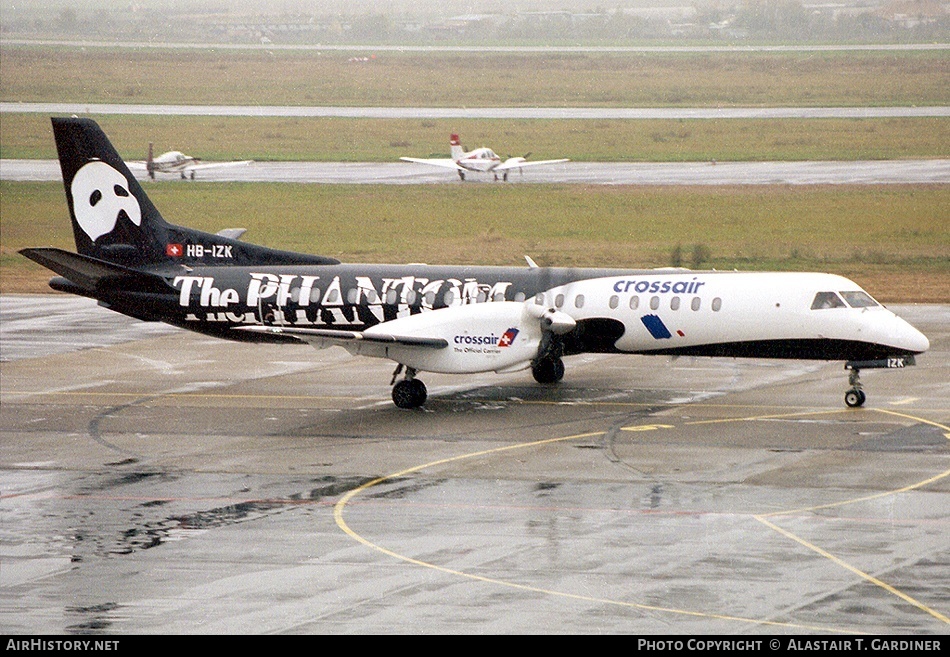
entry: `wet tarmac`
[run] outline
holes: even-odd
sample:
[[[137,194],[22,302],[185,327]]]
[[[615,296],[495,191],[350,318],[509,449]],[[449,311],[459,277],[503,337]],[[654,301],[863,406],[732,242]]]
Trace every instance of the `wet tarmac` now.
[[[844,408],[847,376],[840,363],[587,355],[568,359],[566,380],[556,388],[535,385],[529,375],[425,376],[431,398],[423,410],[398,410],[389,402],[390,363],[306,347],[233,344],[117,316],[82,298],[0,296],[0,514],[0,626],[9,634],[525,633],[814,634],[860,633],[947,634],[950,617],[950,307],[929,305],[893,307],[928,335],[933,346],[912,369],[862,372],[869,403],[862,409]]]
[[[887,161],[726,162],[650,163],[571,162],[531,169],[524,173],[512,172],[506,184],[556,183],[565,184],[638,185],[732,185],[899,184],[950,184],[950,160],[895,160]],[[468,174],[464,182],[452,171],[415,163],[255,162],[245,166],[203,170],[197,176],[198,182],[278,182],[348,184],[474,184],[495,182],[491,174]],[[0,180],[27,182],[63,180],[56,160],[1,160],[0,165]],[[177,174],[168,174],[159,178],[170,183],[183,182]]]

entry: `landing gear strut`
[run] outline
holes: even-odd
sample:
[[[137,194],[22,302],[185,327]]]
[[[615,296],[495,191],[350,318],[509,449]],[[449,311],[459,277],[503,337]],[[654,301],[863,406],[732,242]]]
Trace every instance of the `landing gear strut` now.
[[[415,368],[405,368],[406,372],[405,378],[397,382],[396,379],[402,371],[404,366],[399,364],[393,374],[393,380],[392,398],[394,403],[398,408],[409,409],[417,408],[423,405],[427,398],[427,390],[425,384],[420,380],[415,378],[416,372]]]
[[[532,375],[538,383],[549,385],[559,383],[564,375],[565,369],[562,357],[564,351],[562,339],[549,330],[543,332],[538,354],[531,364]]]
[[[863,406],[866,400],[866,395],[862,388],[860,381],[860,373],[859,369],[855,367],[850,370],[849,375],[849,383],[852,387],[846,392],[845,399],[846,405],[853,408]]]

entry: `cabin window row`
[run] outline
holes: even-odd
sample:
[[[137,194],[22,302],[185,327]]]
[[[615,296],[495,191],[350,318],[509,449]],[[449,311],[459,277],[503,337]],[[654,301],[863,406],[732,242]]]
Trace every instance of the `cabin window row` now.
[[[406,290],[403,298],[403,290],[391,289],[381,295],[372,289],[349,288],[346,294],[346,299],[349,304],[355,305],[361,302],[372,304],[381,304],[394,305],[402,303],[412,306],[422,303],[429,307],[434,307],[436,303],[436,293],[431,291],[421,295],[415,290]],[[341,296],[339,289],[331,289],[326,292],[314,287],[309,294],[309,302],[316,304],[339,305]],[[460,294],[454,290],[448,290],[440,296],[444,306],[451,306],[457,303],[462,298]],[[293,303],[300,303],[300,287],[295,287],[290,290],[290,298]],[[475,302],[483,303],[489,300],[487,291],[479,290]],[[506,301],[504,293],[498,292],[490,300],[497,302]],[[520,302],[525,300],[525,294],[518,292],[513,299]]]
[[[658,310],[662,304],[661,296],[651,296],[647,302],[651,310]],[[680,296],[670,297],[669,308],[675,311],[681,308],[682,300]],[[690,309],[698,312],[702,307],[702,298],[697,296],[690,300]],[[632,295],[629,300],[628,305],[631,310],[637,310],[640,306],[640,299],[639,295]],[[608,304],[610,309],[615,310],[620,307],[620,296],[612,295],[609,299]],[[577,294],[573,300],[573,306],[579,309],[584,307],[585,299],[584,294]],[[564,294],[557,294],[554,300],[555,307],[559,309],[564,307],[566,300]],[[722,302],[721,298],[717,297],[711,301],[711,310],[718,313],[721,309]],[[543,295],[538,295],[537,303],[543,306]]]

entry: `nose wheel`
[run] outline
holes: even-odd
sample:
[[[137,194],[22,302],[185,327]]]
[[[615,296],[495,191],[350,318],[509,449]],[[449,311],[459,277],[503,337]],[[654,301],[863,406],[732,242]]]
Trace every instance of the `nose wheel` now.
[[[403,369],[403,365],[399,364],[393,375],[392,399],[397,408],[410,409],[421,407],[427,399],[427,389],[424,383],[420,380],[415,378],[416,370],[413,368],[406,368],[406,377],[398,381],[396,379]]]
[[[845,398],[846,405],[853,408],[863,406],[866,400],[866,394],[861,389],[851,389],[846,393]]]
[[[845,402],[848,407],[854,408],[863,406],[866,400],[866,395],[861,386],[859,373],[859,369],[853,367],[849,374],[849,383],[852,387],[845,393]]]

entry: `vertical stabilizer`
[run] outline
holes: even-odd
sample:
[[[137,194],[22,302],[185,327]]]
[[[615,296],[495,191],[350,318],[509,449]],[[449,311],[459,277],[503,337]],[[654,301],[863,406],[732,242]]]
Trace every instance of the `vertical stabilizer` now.
[[[460,142],[458,134],[451,134],[450,136],[451,158],[456,161],[460,160],[464,156],[465,152]]]
[[[99,126],[92,120],[76,118],[53,118],[52,122],[78,254],[126,267],[138,269],[166,265],[230,265],[339,264],[335,258],[294,253],[241,242],[226,234],[213,234],[167,223],[154,206]]]
[[[156,264],[165,260],[169,227],[99,126],[92,120],[76,118],[51,118],[77,250],[81,254],[112,262],[130,265]]]

